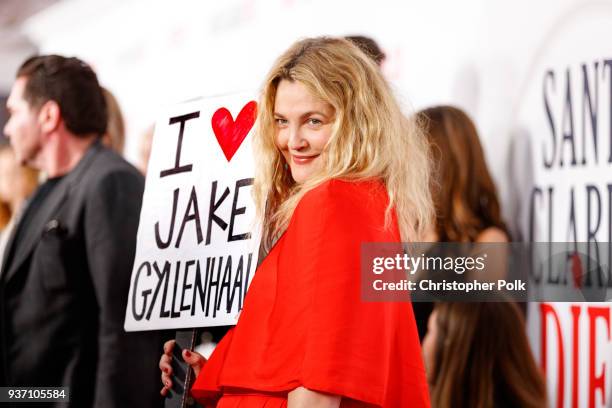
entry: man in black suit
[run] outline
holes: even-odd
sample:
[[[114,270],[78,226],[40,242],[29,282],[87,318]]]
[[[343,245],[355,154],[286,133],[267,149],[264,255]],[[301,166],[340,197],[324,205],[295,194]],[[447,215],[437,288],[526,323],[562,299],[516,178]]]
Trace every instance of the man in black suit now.
[[[124,333],[123,325],[144,183],[138,171],[119,156],[101,145],[99,138],[106,131],[107,111],[102,92],[95,74],[90,67],[78,59],[50,55],[30,58],[20,68],[7,103],[10,118],[4,129],[20,162],[42,170],[49,179],[38,189],[26,207],[7,247],[0,274],[0,386],[70,387],[70,407],[151,407],[159,404],[157,362],[161,351],[158,333]]]

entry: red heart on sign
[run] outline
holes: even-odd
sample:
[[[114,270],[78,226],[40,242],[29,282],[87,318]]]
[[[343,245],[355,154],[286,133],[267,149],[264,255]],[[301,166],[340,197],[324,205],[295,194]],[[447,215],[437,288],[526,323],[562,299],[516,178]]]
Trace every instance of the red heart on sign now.
[[[223,107],[219,109],[213,114],[211,122],[214,133],[221,148],[226,158],[229,162],[232,158],[253,126],[256,119],[257,105],[256,101],[250,101],[242,108],[235,121],[228,109]]]

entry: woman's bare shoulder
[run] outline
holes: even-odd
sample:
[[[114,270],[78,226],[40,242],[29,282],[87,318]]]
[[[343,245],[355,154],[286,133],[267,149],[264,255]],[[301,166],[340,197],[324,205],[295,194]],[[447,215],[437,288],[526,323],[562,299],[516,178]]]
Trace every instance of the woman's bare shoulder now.
[[[497,227],[490,227],[480,232],[480,234],[476,237],[475,242],[482,243],[503,243],[508,242],[508,235],[501,229]]]

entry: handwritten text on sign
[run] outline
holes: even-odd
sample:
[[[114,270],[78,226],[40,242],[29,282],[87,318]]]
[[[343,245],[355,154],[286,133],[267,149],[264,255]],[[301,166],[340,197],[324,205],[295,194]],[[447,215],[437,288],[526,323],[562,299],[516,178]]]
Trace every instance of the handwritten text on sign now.
[[[259,243],[259,234],[253,234],[255,211],[251,196],[253,180],[253,161],[250,134],[255,120],[257,105],[247,94],[196,100],[176,106],[158,121],[148,170],[138,235],[138,242],[126,312],[125,328],[129,331],[210,326],[234,324],[242,307],[247,288],[256,268]]]

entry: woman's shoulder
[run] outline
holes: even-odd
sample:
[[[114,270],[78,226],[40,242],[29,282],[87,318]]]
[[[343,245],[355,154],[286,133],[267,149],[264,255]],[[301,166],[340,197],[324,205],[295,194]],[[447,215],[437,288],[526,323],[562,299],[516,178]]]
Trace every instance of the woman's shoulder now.
[[[356,205],[373,200],[378,201],[388,201],[386,189],[382,181],[377,179],[355,180],[331,179],[324,182],[305,193],[300,202],[300,206],[308,206],[325,204],[327,205],[335,203],[349,203]]]
[[[479,233],[474,242],[483,243],[505,243],[509,241],[508,236],[503,230],[497,227],[489,227]]]
[[[367,231],[384,229],[386,209],[389,201],[384,185],[379,181],[368,180],[350,181],[332,179],[321,184],[304,194],[297,206],[292,217],[292,224],[299,228],[307,228],[308,230],[329,232],[335,228],[344,231],[351,231],[358,235]]]

